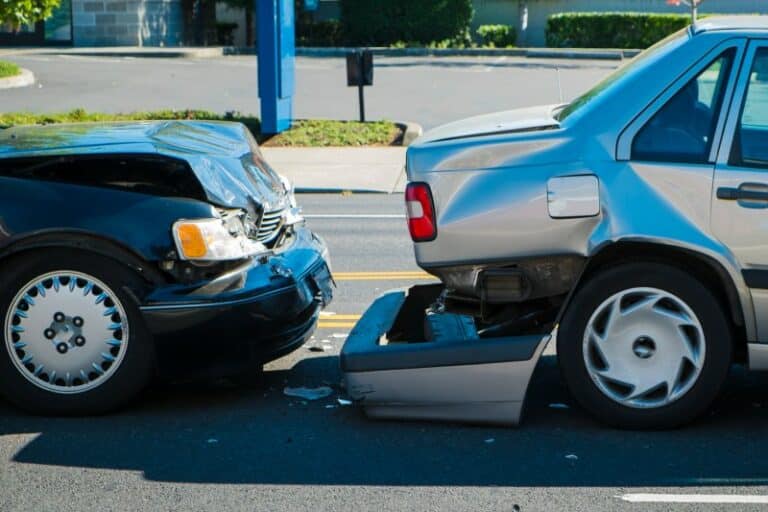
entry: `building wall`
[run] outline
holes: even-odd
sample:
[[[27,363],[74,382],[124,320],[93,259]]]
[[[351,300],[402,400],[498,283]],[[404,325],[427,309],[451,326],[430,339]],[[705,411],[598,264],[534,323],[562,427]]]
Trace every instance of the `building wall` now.
[[[181,44],[183,31],[183,14],[180,0],[72,0],[73,14],[73,41],[75,46],[177,46]]]
[[[237,27],[233,32],[234,42],[234,46],[241,47],[246,46],[246,18],[245,9],[239,8],[233,8],[222,2],[218,2],[216,5],[216,19],[218,23],[236,23]]]

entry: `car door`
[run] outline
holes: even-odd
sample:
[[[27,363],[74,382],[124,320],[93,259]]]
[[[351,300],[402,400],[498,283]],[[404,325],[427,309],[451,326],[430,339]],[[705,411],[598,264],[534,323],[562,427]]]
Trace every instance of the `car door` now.
[[[750,290],[754,305],[758,341],[768,341],[768,39],[750,40],[744,63],[740,70],[735,93],[729,109],[723,139],[717,158],[713,190],[711,213],[712,232],[729,248],[740,263],[744,280]]]

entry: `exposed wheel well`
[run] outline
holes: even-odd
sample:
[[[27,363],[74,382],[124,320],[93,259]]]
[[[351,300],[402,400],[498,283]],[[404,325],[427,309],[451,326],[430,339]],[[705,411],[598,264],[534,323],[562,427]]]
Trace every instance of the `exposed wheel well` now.
[[[676,267],[694,276],[713,292],[717,299],[728,313],[727,317],[734,336],[734,355],[737,362],[745,362],[747,354],[747,339],[743,312],[737,290],[726,270],[716,261],[704,255],[683,249],[658,244],[637,242],[618,242],[606,246],[589,260],[576,285],[574,291],[596,274],[608,268],[631,262],[649,262],[665,264]],[[570,304],[570,296],[561,311],[561,316]]]
[[[121,265],[130,269],[148,283],[159,284],[167,281],[159,271],[129,249],[115,242],[90,235],[78,233],[51,233],[42,235],[25,238],[5,247],[0,250],[0,265],[4,265],[14,259],[21,257],[30,252],[35,252],[47,249],[68,249],[93,253],[110,259]]]

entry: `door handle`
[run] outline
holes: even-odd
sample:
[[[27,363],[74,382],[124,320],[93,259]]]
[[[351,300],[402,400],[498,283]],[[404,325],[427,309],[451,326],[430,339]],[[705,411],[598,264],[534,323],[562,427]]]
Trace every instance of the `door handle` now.
[[[742,183],[738,188],[730,187],[719,187],[716,192],[716,198],[723,200],[752,201],[764,201],[768,202],[768,185],[760,183]]]

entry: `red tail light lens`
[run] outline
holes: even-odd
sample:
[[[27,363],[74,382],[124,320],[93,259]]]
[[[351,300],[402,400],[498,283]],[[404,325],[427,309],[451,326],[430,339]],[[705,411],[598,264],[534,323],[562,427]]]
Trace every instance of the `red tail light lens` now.
[[[425,183],[417,182],[407,184],[405,196],[408,224],[411,237],[414,242],[423,242],[435,240],[437,234],[436,222],[432,195],[429,186]]]

